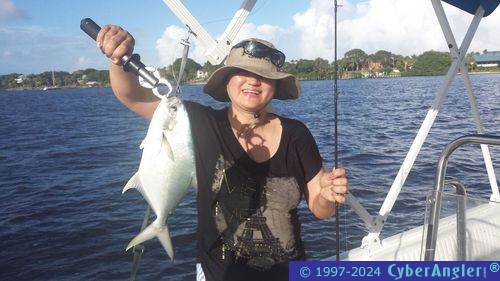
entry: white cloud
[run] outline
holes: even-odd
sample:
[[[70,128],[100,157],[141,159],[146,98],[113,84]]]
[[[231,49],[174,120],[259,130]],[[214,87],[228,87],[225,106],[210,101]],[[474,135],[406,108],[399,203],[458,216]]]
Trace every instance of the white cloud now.
[[[274,44],[278,42],[280,37],[287,31],[280,27],[274,26],[267,24],[260,25],[256,25],[252,23],[244,24],[241,30],[236,37],[234,41],[238,42],[245,39],[252,38],[258,38],[266,40],[271,42]]]
[[[429,50],[448,51],[447,45],[430,1],[398,0],[380,0],[352,1],[339,1],[338,16],[338,57],[342,58],[345,52],[355,48],[359,48],[370,54],[380,50],[384,50],[403,55],[418,55]],[[272,42],[287,54],[287,60],[303,58],[308,59],[314,59],[318,57],[333,60],[334,52],[334,13],[332,1],[316,0],[311,0],[309,8],[297,13],[293,16],[294,25],[288,28],[264,24],[246,23],[238,35],[235,41],[250,37],[256,37],[268,40]],[[494,30],[500,25],[500,17],[497,12],[483,19],[469,51],[500,50],[500,33]],[[158,41],[157,47],[160,52],[162,64],[169,65],[175,58],[180,57],[179,38],[185,37],[185,30],[177,27],[168,27],[162,37]],[[456,40],[460,46],[472,16],[443,2],[446,14]],[[197,40],[193,39],[194,50],[190,54],[191,58],[199,62],[206,62],[202,46],[196,46]],[[176,54],[172,55],[172,50],[179,50]]]
[[[84,69],[89,68],[93,65],[94,61],[90,58],[84,56],[80,56],[79,58],[78,56],[77,67],[79,69]]]
[[[448,51],[447,45],[430,1],[394,0],[371,0],[354,4],[350,1],[338,1],[343,6],[338,8],[338,55],[341,59],[346,51],[356,48],[360,48],[369,54],[374,53],[379,50],[386,50],[397,54],[406,55],[420,54],[429,50]],[[333,33],[334,27],[333,8],[330,1],[312,0],[308,9],[295,15],[294,22],[295,33],[299,35],[299,48],[297,57],[313,59],[317,56],[333,60]],[[494,31],[500,25],[498,14],[483,19],[470,50],[481,51],[486,48],[490,50],[500,50],[500,33]],[[473,16],[444,3],[444,9],[458,45],[460,45],[471,20]]]
[[[163,33],[161,37],[156,42],[156,47],[160,60],[160,66],[166,66],[171,65],[176,59],[182,57],[184,47],[179,41],[187,37],[187,29],[175,26],[168,26]],[[254,38],[259,38],[274,42],[275,42],[279,35],[285,32],[279,27],[266,24],[257,26],[250,23],[248,23],[243,25],[240,31],[237,35],[234,41],[237,42],[244,39],[253,37]],[[188,41],[191,43],[188,56],[190,58],[197,62],[202,64],[207,61],[205,54],[205,47],[198,42],[195,37],[191,35]],[[212,35],[212,37],[216,38],[220,35]]]
[[[1,50],[0,53],[0,58],[5,59],[9,59],[13,56],[13,52],[11,50],[7,49],[3,50]]]
[[[14,4],[11,0],[0,0],[0,18],[5,18],[11,15],[16,13],[16,8]]]
[[[482,20],[479,28],[478,33],[471,44],[471,49],[482,52],[485,49],[492,51],[500,51],[500,32],[498,32],[498,28],[500,25],[500,13],[498,8],[494,13],[487,17]]]
[[[160,38],[156,42],[156,48],[158,52],[160,59],[160,66],[167,66],[172,64],[177,58],[181,58],[183,54],[184,45],[181,44],[181,39],[186,39],[188,34],[186,29],[175,26],[168,26],[165,30]],[[199,46],[198,42],[192,35],[189,37],[190,47],[188,57],[193,60],[199,63],[202,63],[206,61],[203,48]]]
[[[4,21],[24,16],[24,13],[17,9],[15,5],[12,0],[0,0],[0,21]]]
[[[342,54],[351,49],[356,48],[362,49],[368,53],[374,53],[379,50],[386,50],[395,53],[405,55],[418,54],[425,50],[436,49],[442,49],[444,43],[435,17],[432,12],[430,1],[388,0],[371,0],[370,2],[362,3],[352,7],[358,16],[351,19],[346,19],[339,22],[339,43],[342,47],[342,53],[339,48],[339,54]]]
[[[313,59],[319,57],[329,59],[333,59],[334,41],[333,42],[334,34],[334,27],[333,6],[331,1],[311,0],[311,6],[306,11],[298,13],[293,16],[294,24],[294,33],[297,35],[295,40],[298,47],[297,58]]]

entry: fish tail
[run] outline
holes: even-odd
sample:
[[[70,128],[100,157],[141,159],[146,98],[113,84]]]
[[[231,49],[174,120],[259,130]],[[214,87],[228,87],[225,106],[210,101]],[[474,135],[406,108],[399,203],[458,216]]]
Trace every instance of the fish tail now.
[[[157,236],[157,237],[164,248],[171,259],[172,261],[174,258],[174,253],[172,244],[168,228],[169,227],[165,226],[162,231],[159,232]]]
[[[169,257],[170,257],[172,261],[174,257],[173,252],[173,248],[168,228],[165,224],[163,227],[158,227],[154,222],[148,226],[141,232],[135,237],[131,240],[126,249],[127,251],[131,248],[146,241],[155,237],[157,237],[166,251]]]

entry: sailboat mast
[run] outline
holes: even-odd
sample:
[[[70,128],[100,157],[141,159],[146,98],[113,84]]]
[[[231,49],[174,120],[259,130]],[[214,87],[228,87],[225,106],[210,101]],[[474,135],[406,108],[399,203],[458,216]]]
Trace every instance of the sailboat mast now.
[[[53,70],[52,72],[52,86],[56,87],[54,86],[56,86],[55,81],[55,75]]]

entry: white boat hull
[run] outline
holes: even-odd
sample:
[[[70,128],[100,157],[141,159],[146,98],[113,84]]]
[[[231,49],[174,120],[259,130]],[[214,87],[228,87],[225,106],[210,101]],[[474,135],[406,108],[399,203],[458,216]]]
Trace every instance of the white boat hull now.
[[[485,204],[467,210],[466,243],[467,260],[500,260],[500,204],[497,203]],[[342,260],[349,261],[416,261],[423,260],[424,236],[424,226],[419,226],[407,231],[381,240],[380,247],[360,247],[350,250],[342,255]],[[456,217],[457,216],[453,215],[440,220],[435,260],[446,261],[458,260],[457,249],[457,240]],[[331,260],[335,257],[333,257],[326,260]]]

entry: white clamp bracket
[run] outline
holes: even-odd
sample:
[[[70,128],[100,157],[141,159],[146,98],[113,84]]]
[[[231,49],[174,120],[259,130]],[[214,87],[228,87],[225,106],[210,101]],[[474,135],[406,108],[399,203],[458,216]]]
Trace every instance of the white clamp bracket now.
[[[145,88],[152,89],[153,94],[159,98],[161,99],[161,98],[165,96],[168,97],[172,93],[172,89],[173,89],[170,83],[165,79],[160,77],[159,71],[155,68],[147,65],[146,70],[147,70],[151,73],[157,78],[159,82],[156,87],[152,86],[151,84],[141,77],[139,75],[139,82],[141,86]],[[163,85],[167,87],[167,90],[163,87],[160,86]]]

